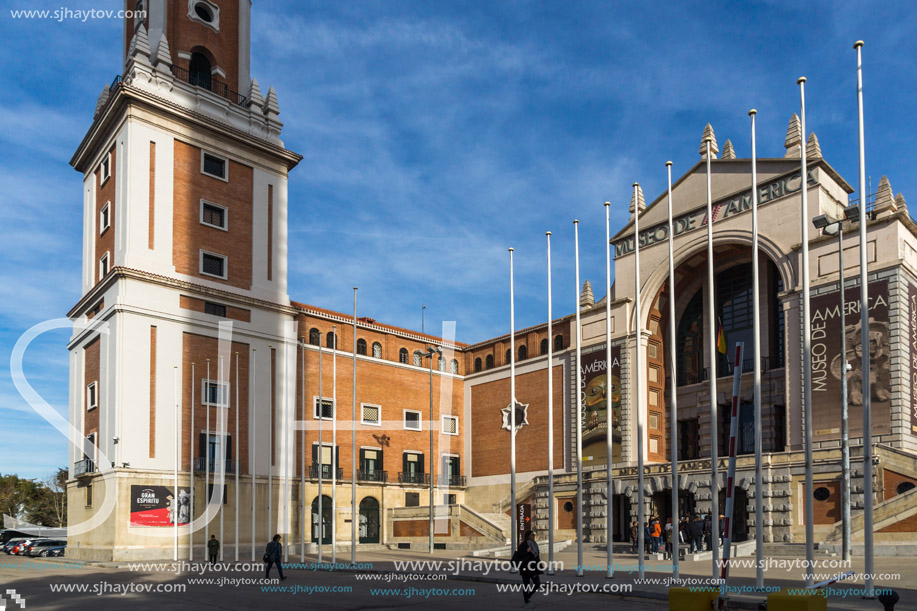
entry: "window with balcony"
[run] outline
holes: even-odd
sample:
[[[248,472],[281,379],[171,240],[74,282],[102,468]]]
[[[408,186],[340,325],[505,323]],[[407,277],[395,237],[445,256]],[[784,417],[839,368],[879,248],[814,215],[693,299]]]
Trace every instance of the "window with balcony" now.
[[[192,54],[189,64],[189,80],[190,84],[209,90],[212,89],[212,67],[210,62],[202,53],[196,52]]]

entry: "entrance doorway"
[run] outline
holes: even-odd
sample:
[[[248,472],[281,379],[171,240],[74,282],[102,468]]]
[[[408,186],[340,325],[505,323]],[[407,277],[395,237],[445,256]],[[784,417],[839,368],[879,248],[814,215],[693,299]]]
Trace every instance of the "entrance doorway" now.
[[[379,544],[380,540],[380,519],[379,504],[377,500],[371,497],[366,497],[360,502],[359,509],[359,543]]]
[[[556,499],[557,507],[557,530],[575,530],[577,527],[576,497],[559,497]]]
[[[321,515],[321,522],[322,544],[331,544],[331,538],[332,500],[326,495],[322,495],[321,500],[322,504]],[[311,541],[318,544],[319,528],[319,499],[317,496],[313,501],[312,505],[311,518],[312,525],[311,532]]]
[[[623,494],[614,494],[612,498],[613,514],[613,541],[622,542],[630,542],[631,505],[630,500],[628,496]]]
[[[747,509],[748,499],[747,494],[745,490],[741,488],[736,488],[734,492],[733,518],[732,521],[732,534],[731,538],[733,542],[740,542],[748,539],[748,525],[747,527],[748,513]],[[725,515],[726,509],[726,490],[722,489],[719,495],[719,503],[720,512]]]

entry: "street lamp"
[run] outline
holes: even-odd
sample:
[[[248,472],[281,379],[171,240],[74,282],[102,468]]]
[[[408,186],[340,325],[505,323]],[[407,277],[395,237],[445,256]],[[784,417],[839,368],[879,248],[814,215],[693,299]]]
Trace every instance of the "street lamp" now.
[[[843,527],[842,554],[844,561],[849,561],[851,556],[850,477],[850,461],[848,419],[848,405],[847,372],[852,368],[847,361],[846,332],[846,311],[843,252],[843,224],[845,220],[855,220],[851,217],[859,218],[859,212],[855,205],[845,209],[845,217],[837,220],[831,220],[825,215],[820,215],[813,218],[813,225],[826,236],[837,236],[838,240],[840,310],[840,325],[841,335],[840,352],[843,356],[843,363],[841,379],[842,411],[842,520]]]
[[[442,350],[436,346],[428,346],[424,357],[430,359],[429,378],[429,390],[430,412],[429,418],[430,424],[429,479],[430,477],[429,500],[429,553],[432,554],[434,550],[434,466],[435,462],[434,453],[434,435],[433,398],[433,364],[435,355],[442,356]]]

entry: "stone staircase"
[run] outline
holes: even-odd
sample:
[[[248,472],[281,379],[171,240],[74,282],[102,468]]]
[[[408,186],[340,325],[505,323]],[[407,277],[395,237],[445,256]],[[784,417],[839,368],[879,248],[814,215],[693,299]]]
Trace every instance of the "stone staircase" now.
[[[511,538],[511,517],[505,513],[489,512],[487,513],[479,512],[479,516],[485,519],[503,532],[505,541],[509,542]]]
[[[906,492],[876,504],[873,509],[874,531],[878,531],[917,514],[917,487]],[[864,513],[861,511],[851,514],[851,536],[854,541],[858,539],[862,540],[864,527]],[[836,543],[842,541],[843,533],[843,522],[836,522],[833,529],[825,538],[825,543]]]

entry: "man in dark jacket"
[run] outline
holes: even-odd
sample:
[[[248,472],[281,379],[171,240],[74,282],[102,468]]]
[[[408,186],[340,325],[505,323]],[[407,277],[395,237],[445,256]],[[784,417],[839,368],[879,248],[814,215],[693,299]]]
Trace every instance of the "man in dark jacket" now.
[[[265,550],[264,560],[266,564],[266,578],[270,578],[270,573],[272,566],[276,564],[278,573],[281,581],[287,578],[283,575],[281,560],[283,547],[281,541],[281,535],[275,534],[271,542],[268,543]]]
[[[220,546],[220,542],[216,539],[215,535],[211,535],[211,537],[207,544],[209,558],[209,562],[212,566],[217,560],[217,557],[219,553]]]
[[[698,553],[703,551],[703,521],[701,517],[696,517],[691,525],[692,540],[693,546],[692,544],[693,553]]]

